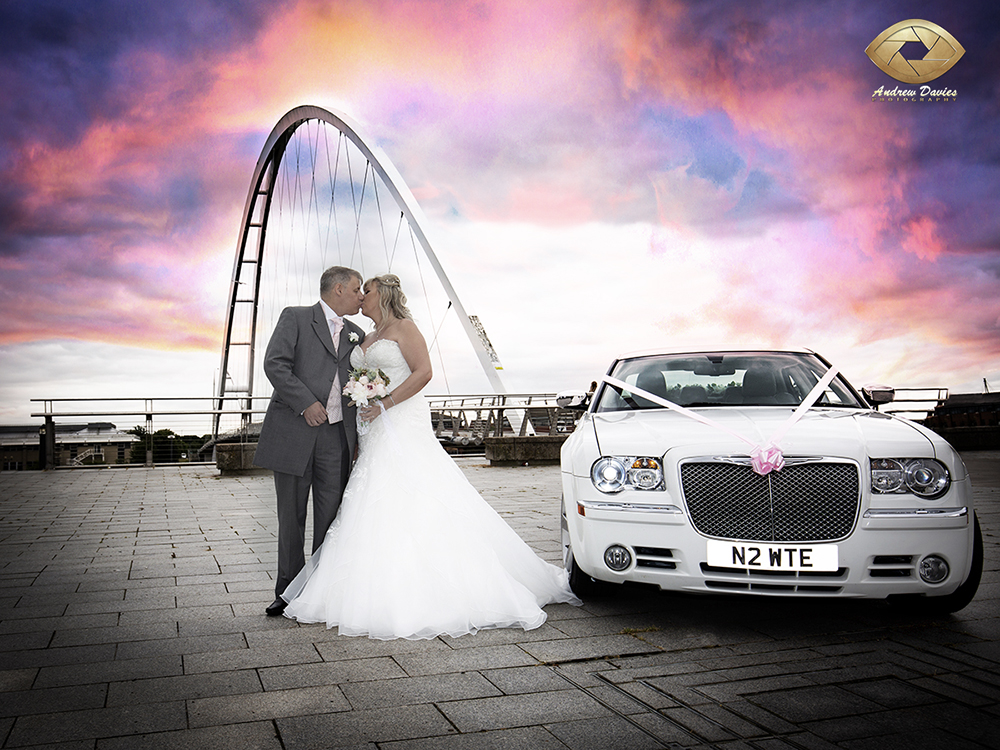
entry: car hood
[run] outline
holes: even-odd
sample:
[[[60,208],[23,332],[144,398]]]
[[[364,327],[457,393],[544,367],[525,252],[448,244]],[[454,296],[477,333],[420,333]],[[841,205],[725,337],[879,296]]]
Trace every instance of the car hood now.
[[[786,426],[794,410],[788,407],[724,407],[693,410],[714,424],[704,424],[682,414],[668,410],[623,411],[594,414],[592,422],[601,455],[645,455],[662,456],[670,452],[673,459],[699,455],[748,455],[754,446],[763,446],[779,434],[776,443],[785,455],[840,457],[862,462],[868,457],[934,457],[936,453],[931,433],[908,421],[870,410],[810,409],[790,427]]]

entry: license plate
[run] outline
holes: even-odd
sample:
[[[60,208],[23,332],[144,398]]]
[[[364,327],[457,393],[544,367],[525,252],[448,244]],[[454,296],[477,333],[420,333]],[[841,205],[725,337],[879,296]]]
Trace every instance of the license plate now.
[[[707,561],[710,566],[720,567],[795,572],[806,571],[835,572],[839,566],[837,545],[830,544],[780,545],[761,543],[743,543],[708,540],[707,545]]]

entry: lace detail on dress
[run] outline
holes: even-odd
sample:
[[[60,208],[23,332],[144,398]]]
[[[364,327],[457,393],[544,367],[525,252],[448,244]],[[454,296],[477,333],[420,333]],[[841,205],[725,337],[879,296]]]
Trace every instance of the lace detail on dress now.
[[[388,408],[386,412],[358,431],[359,445],[363,448],[374,440],[387,440],[390,449],[398,449],[401,444],[410,445],[410,440],[421,443],[421,436],[427,433],[433,438],[429,408],[424,397],[418,394]],[[389,391],[398,386],[410,376],[411,371],[404,358],[397,342],[390,339],[380,339],[372,344],[365,353],[358,346],[351,352],[351,367],[380,368],[389,378]]]
[[[404,358],[397,342],[390,339],[379,339],[370,345],[366,351],[362,351],[361,347],[355,347],[351,354],[351,367],[364,367],[381,369],[390,379],[390,387],[395,387],[408,378],[411,371]]]

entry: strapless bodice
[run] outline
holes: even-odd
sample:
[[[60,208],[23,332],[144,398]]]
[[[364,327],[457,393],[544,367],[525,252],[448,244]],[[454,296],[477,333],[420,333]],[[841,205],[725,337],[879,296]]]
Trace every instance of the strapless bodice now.
[[[364,367],[382,370],[388,377],[390,390],[399,385],[408,378],[411,372],[397,342],[390,339],[380,339],[371,344],[367,351],[363,351],[360,346],[353,348],[351,355],[351,367]]]

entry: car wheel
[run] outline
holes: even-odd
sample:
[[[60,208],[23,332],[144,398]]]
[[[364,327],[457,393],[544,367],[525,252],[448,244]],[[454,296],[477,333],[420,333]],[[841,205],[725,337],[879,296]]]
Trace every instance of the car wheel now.
[[[978,589],[981,580],[984,558],[984,550],[982,534],[978,518],[974,513],[974,538],[972,563],[969,574],[965,581],[951,594],[939,597],[901,597],[890,601],[913,611],[932,615],[949,614],[959,611],[971,603]]]
[[[579,598],[585,599],[609,595],[611,584],[600,581],[588,575],[580,569],[570,551],[569,574],[569,583],[572,590]]]
[[[610,593],[612,584],[594,579],[579,568],[572,551],[572,542],[569,534],[564,499],[561,504],[561,538],[564,555],[564,565],[568,573],[570,587],[575,594],[582,599],[598,597]]]

